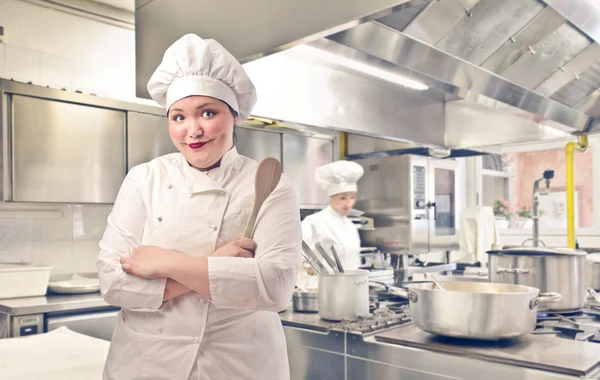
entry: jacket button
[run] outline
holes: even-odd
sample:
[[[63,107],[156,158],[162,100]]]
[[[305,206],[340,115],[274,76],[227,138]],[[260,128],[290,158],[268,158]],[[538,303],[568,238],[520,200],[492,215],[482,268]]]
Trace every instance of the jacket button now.
[[[220,193],[221,195],[225,195],[227,193],[225,191],[221,191]]]
[[[160,222],[164,219],[160,216],[158,217],[157,218],[158,222]]]
[[[168,184],[170,185],[167,185],[167,189],[172,189],[172,185]]]
[[[211,230],[216,231],[218,227],[215,225],[214,225],[210,227],[213,229]]]

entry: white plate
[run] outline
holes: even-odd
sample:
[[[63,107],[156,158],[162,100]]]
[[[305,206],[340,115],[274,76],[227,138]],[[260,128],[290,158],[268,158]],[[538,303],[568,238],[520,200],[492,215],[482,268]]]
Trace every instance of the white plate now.
[[[98,292],[100,289],[99,280],[96,278],[89,278],[74,274],[70,280],[62,281],[53,281],[49,282],[48,286],[48,290],[54,293],[65,294],[81,294]]]

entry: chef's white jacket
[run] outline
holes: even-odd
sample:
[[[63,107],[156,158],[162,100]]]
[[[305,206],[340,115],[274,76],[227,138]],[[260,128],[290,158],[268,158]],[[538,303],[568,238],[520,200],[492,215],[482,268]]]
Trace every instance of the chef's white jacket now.
[[[208,268],[212,301],[195,292],[191,292],[162,303],[166,279],[143,279],[124,272],[119,262],[120,257],[128,255],[139,245],[153,245],[199,257],[207,256],[223,245],[240,238],[253,206],[256,162],[241,155],[234,148],[223,156],[220,167],[204,173],[190,167],[180,153],[169,154],[133,168],[124,181],[108,220],[108,225],[100,244],[101,249],[97,263],[103,298],[107,303],[121,307],[104,371],[104,380],[163,379],[195,379],[210,380],[243,379],[280,380],[290,378],[285,338],[277,312],[289,305],[301,259],[301,230],[297,200],[290,179],[283,175],[279,184],[263,205],[258,217],[253,238],[257,244],[254,258],[208,257]]]
[[[360,264],[360,238],[358,230],[349,218],[340,214],[329,206],[324,209],[314,214],[307,216],[302,222],[302,235],[304,240],[320,258],[320,255],[314,246],[319,241],[329,256],[333,259],[331,252],[331,246],[334,246],[342,264],[345,269],[357,269]],[[299,277],[298,285],[304,288],[315,288],[317,285],[317,277],[306,274],[305,271],[301,271]]]

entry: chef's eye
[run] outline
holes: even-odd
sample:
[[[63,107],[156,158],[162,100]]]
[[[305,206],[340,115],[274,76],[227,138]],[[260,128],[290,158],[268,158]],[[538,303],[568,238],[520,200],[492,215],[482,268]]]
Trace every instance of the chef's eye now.
[[[202,117],[209,118],[214,117],[216,113],[210,110],[204,110],[202,113]]]
[[[173,116],[173,120],[177,122],[180,122],[184,120],[184,116],[180,114],[177,114]]]

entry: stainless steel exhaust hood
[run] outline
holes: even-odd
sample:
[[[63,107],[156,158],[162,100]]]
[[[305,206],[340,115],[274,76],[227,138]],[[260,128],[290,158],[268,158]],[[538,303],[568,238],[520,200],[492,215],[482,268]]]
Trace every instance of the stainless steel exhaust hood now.
[[[287,0],[283,1],[257,0],[200,1],[196,0],[136,0],[136,84],[137,96],[148,98],[146,83],[160,62],[167,47],[184,34],[194,33],[204,38],[212,38],[217,40],[231,52],[240,62],[247,62],[285,49],[300,43],[315,40],[375,18],[381,17],[394,11],[397,6],[409,0],[329,0],[325,2],[318,0]]]
[[[213,6],[207,22],[194,19],[207,11],[188,1],[144,0],[136,10],[137,74],[138,96],[146,96],[145,84],[166,46],[182,34],[192,32],[219,40],[245,63],[260,92],[257,116],[445,147],[470,147],[553,138],[569,133],[600,132],[600,4],[595,0],[430,0],[360,2],[335,1],[326,7],[316,1],[312,10],[306,2],[284,2],[277,8],[263,0],[249,4],[240,1],[227,26],[219,15],[233,12]],[[406,86],[354,68],[309,57],[298,49],[287,49],[299,43],[378,70],[407,77],[430,87],[424,91],[408,90]],[[289,102],[290,94],[317,95],[317,100],[301,99]]]

